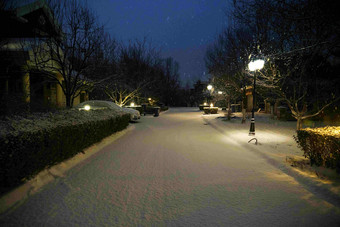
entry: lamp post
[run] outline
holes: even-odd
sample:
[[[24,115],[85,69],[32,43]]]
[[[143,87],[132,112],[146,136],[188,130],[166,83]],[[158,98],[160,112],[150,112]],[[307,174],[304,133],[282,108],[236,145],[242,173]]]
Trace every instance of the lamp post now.
[[[253,93],[253,103],[252,114],[251,123],[250,127],[249,136],[254,135],[255,135],[255,118],[254,114],[255,104],[255,96],[256,78],[256,70],[259,70],[263,68],[264,64],[264,60],[259,59],[259,60],[252,61],[248,64],[248,68],[250,71],[254,71],[254,76]]]
[[[211,94],[213,87],[213,86],[209,84],[207,87],[207,88],[209,91],[209,100],[207,101],[211,101]]]

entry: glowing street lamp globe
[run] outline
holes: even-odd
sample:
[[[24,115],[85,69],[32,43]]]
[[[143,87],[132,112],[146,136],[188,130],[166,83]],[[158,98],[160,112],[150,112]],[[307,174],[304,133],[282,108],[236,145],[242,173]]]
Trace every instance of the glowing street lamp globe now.
[[[249,62],[248,67],[248,68],[250,71],[254,71],[262,69],[264,65],[264,60],[260,59],[257,60]]]

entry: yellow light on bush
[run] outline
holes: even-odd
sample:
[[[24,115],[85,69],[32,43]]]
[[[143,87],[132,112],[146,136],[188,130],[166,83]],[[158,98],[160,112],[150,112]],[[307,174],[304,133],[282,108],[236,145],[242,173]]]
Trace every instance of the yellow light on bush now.
[[[89,105],[85,105],[84,108],[84,109],[88,111],[89,109],[90,111],[90,106]]]
[[[210,107],[213,107],[214,106],[212,102],[210,105]]]
[[[149,98],[147,99],[150,101],[153,99]]]

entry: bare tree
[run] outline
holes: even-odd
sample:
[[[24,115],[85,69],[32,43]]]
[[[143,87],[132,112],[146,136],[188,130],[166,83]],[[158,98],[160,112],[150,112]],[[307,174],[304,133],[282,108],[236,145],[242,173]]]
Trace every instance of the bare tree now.
[[[94,14],[85,4],[77,0],[63,1],[50,1],[50,8],[53,10],[50,12],[53,22],[54,30],[59,32],[44,39],[36,38],[32,45],[34,62],[30,69],[42,72],[52,80],[61,86],[66,98],[66,107],[72,107],[74,99],[79,96],[81,91],[90,89],[93,85],[92,81],[88,77],[88,71],[94,67],[96,62],[94,59],[97,56],[98,50],[102,50],[103,39],[104,35],[104,27],[98,23]]]
[[[114,102],[118,105],[121,106],[123,106],[132,101],[135,99],[140,97],[139,88],[132,90],[126,87],[124,90],[123,86],[125,85],[120,85],[116,84],[116,88],[115,89],[112,87],[107,86],[104,91],[107,96]]]
[[[207,53],[208,61],[207,65],[215,77],[226,73],[230,75],[237,75],[233,72],[243,73],[248,62],[244,55],[259,54],[269,59],[270,63],[267,64],[258,80],[259,85],[266,88],[266,95],[280,98],[286,101],[298,123],[296,128],[300,129],[302,120],[319,114],[339,97],[339,79],[338,68],[340,40],[339,34],[340,28],[334,1],[307,0],[289,1],[254,0],[233,1],[234,7],[232,13],[234,25],[229,28],[229,35],[221,34],[213,51]],[[237,36],[236,28],[241,28],[249,33],[242,36]],[[235,55],[240,49],[243,54],[243,58]],[[240,68],[234,67],[235,63],[243,61]],[[234,45],[240,42],[244,45]],[[235,39],[229,39],[235,35]]]
[[[237,86],[237,89],[234,84],[233,86],[231,82],[230,84],[230,78],[224,74],[223,76],[213,77],[213,86],[215,91],[222,92],[222,94],[215,95],[215,99],[218,99],[222,97],[226,101],[227,105],[227,119],[230,120],[231,118],[231,101],[236,99],[240,97],[241,93],[240,94],[240,90]]]
[[[101,85],[106,95],[113,101],[119,105],[124,105],[134,99],[139,99],[141,95],[147,95],[153,88],[153,84],[158,80],[160,72],[159,68],[161,65],[161,60],[159,57],[158,53],[146,39],[142,40],[143,41],[137,40],[128,44],[129,45],[120,44],[115,57],[115,70],[114,68],[115,75],[110,79]]]
[[[300,130],[302,127],[303,120],[317,116],[333,103],[340,99],[334,95],[336,94],[329,93],[329,88],[333,88],[329,81],[324,81],[314,78],[312,79],[301,76],[304,74],[297,74],[293,71],[283,74],[279,71],[278,66],[271,62],[267,62],[265,68],[258,73],[260,73],[258,85],[274,93],[278,97],[285,101],[291,111],[292,115],[297,121],[296,129]],[[326,93],[330,94],[323,97],[319,100],[316,100],[317,96],[314,94],[317,92],[315,89],[324,94]]]
[[[236,91],[239,94],[242,100],[242,109],[243,117],[241,122],[245,124],[245,94],[248,78],[245,69],[250,51],[249,50],[251,39],[247,34],[246,30],[239,28],[228,28],[220,34],[217,40],[213,46],[209,48],[206,54],[206,65],[209,71],[209,73],[213,75],[216,87],[218,85],[220,90],[224,90],[226,94],[234,95]],[[230,100],[231,96],[228,96],[228,105],[230,105]],[[228,118],[230,118],[230,112],[228,112]]]
[[[178,99],[178,95],[177,94],[179,91],[179,66],[178,62],[174,61],[173,58],[169,57],[164,60],[163,67],[164,74],[159,84],[161,86],[162,90],[162,98],[166,106],[167,105],[173,105],[176,103],[176,99]]]

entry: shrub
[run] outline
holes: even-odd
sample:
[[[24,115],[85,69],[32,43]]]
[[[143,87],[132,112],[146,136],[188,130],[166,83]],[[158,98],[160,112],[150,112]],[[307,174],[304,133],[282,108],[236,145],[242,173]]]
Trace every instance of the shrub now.
[[[213,114],[217,114],[218,110],[218,107],[210,107],[210,113]]]
[[[217,114],[218,112],[218,107],[204,107],[203,111],[204,109],[204,114]]]
[[[297,131],[297,136],[293,136],[299,146],[304,152],[304,156],[310,159],[311,165],[324,166],[330,168],[336,169],[339,174],[340,172],[340,127],[326,127],[322,128],[309,128]]]
[[[199,106],[199,110],[204,110],[205,107],[211,107],[208,105],[200,104]]]
[[[163,106],[162,108],[158,106],[152,106],[146,105],[145,108],[145,114],[155,114],[156,110],[157,107],[159,111],[164,111],[168,109],[168,107]],[[144,114],[144,111],[143,112]]]
[[[7,121],[0,122],[1,129],[0,134],[0,177],[1,193],[21,183],[23,179],[28,179],[47,167],[51,166],[75,155],[80,152],[85,148],[118,131],[126,128],[130,119],[130,115],[110,110],[99,110],[87,111],[70,110],[60,112],[54,115],[48,114],[42,114],[31,116],[27,118],[19,118],[7,119]]]

